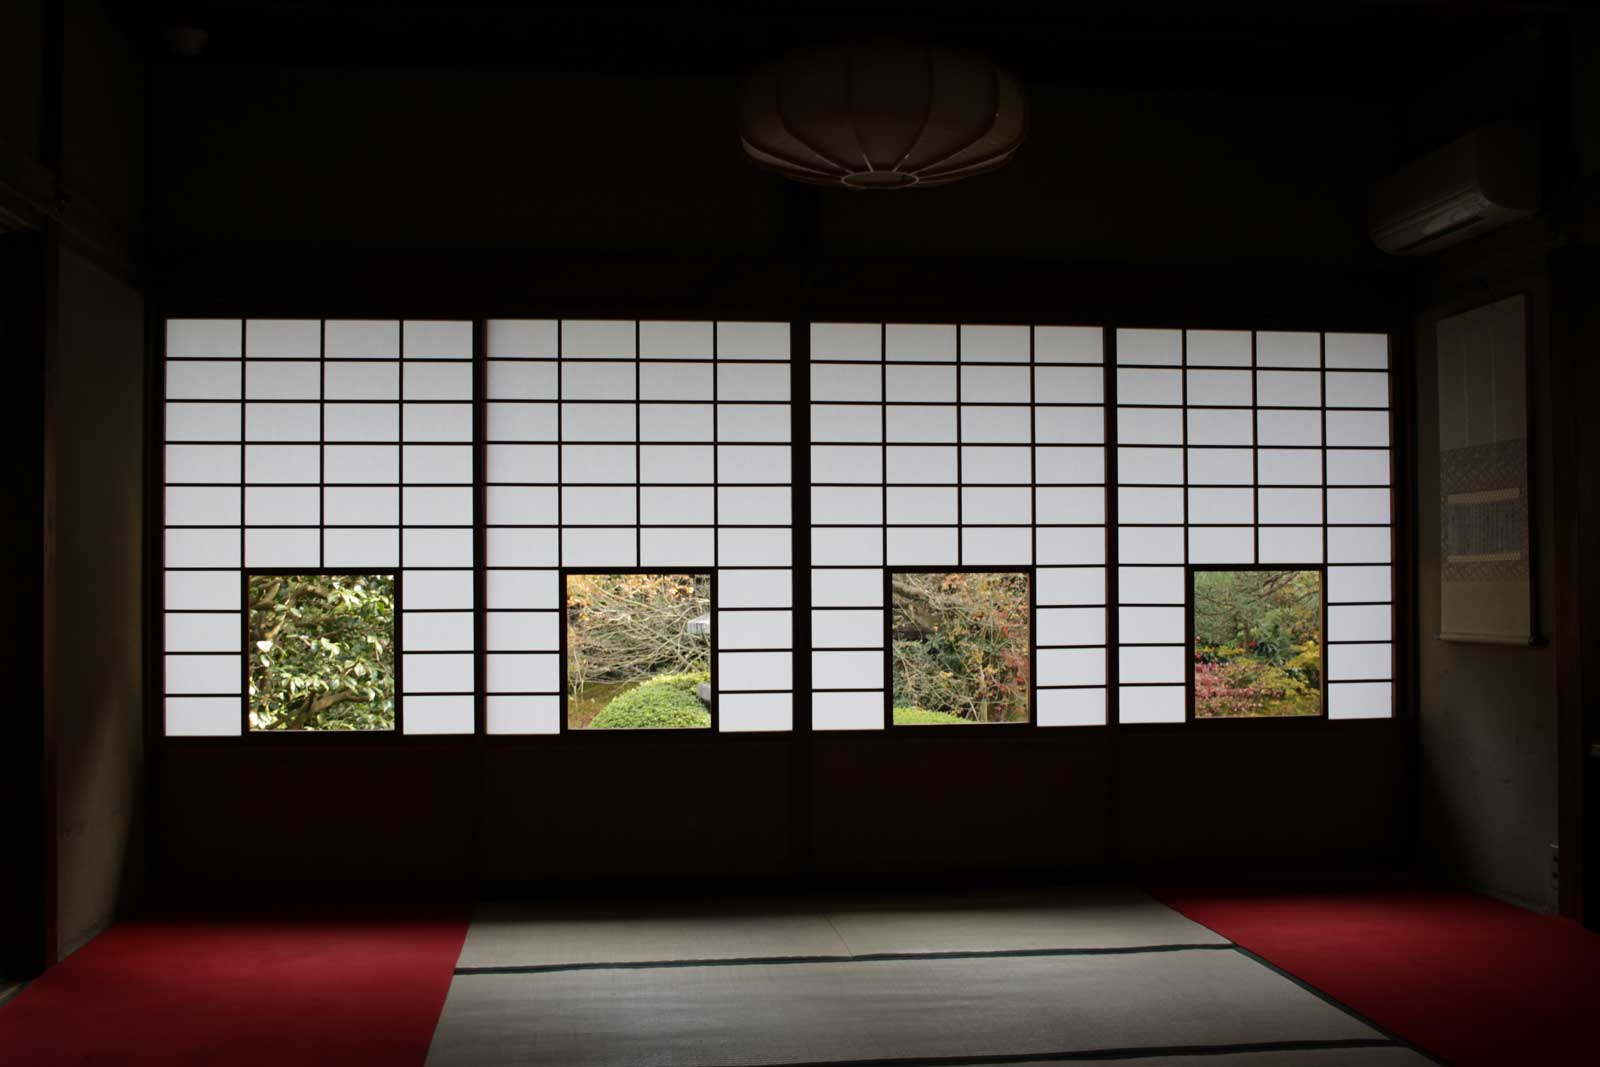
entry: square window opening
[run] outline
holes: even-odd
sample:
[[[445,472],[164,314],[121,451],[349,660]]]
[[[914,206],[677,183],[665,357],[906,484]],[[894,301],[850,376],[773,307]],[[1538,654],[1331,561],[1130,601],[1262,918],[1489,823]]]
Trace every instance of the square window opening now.
[[[895,726],[1025,724],[1032,721],[1033,685],[1032,628],[1032,570],[963,570],[896,570],[888,572],[889,636],[889,722]]]
[[[399,722],[397,671],[397,607],[401,587],[396,573],[325,571],[251,571],[245,577],[247,612],[246,729],[253,733],[396,732]]]
[[[1325,716],[1323,656],[1325,608],[1323,570],[1319,567],[1193,568],[1190,605],[1190,690],[1193,719],[1313,718]]]
[[[710,571],[650,571],[564,572],[564,729],[569,732],[666,729],[711,729],[714,724],[715,688],[712,680],[714,584]]]

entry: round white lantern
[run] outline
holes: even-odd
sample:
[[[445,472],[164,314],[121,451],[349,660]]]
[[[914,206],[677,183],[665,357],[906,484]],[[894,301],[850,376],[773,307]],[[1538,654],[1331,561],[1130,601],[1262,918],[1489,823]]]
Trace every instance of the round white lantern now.
[[[1018,80],[980,56],[933,46],[892,46],[855,44],[797,52],[752,74],[741,88],[737,122],[743,151],[753,162],[801,182],[859,189],[887,189],[939,185],[999,168],[1015,154],[1027,131],[1026,97]]]

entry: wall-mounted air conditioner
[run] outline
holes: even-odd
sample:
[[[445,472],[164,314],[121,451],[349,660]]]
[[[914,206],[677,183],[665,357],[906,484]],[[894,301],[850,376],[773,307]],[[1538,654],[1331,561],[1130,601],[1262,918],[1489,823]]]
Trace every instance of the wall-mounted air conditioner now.
[[[1511,122],[1482,128],[1406,166],[1380,181],[1374,189],[1369,231],[1378,248],[1392,255],[1412,256],[1432,253],[1531,214],[1538,208],[1538,139],[1532,127]]]

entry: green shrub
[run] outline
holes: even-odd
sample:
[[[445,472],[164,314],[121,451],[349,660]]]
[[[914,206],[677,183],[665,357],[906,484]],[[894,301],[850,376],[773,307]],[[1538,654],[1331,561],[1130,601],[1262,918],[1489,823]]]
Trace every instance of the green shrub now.
[[[954,714],[915,707],[894,707],[893,712],[893,722],[897,725],[926,725],[969,724],[974,721]]]
[[[590,729],[625,729],[693,727],[708,728],[712,725],[709,712],[696,695],[696,685],[709,681],[709,672],[695,672],[657,676],[615,697],[589,724]]]

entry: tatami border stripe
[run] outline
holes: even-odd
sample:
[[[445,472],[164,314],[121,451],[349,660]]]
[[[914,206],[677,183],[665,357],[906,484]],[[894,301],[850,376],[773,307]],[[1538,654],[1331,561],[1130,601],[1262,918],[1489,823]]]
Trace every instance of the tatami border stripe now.
[[[1116,955],[1187,951],[1224,951],[1237,949],[1232,943],[1181,943],[1149,946],[921,952],[915,953],[874,953],[847,955],[805,955],[638,961],[616,961],[468,967],[457,967],[454,972],[456,976],[530,974],[601,970],[629,970],[746,966],[1011,958]]]
[[[1312,1051],[1401,1047],[1394,1042],[1382,1039],[1331,1039],[1207,1045],[1141,1046],[1025,1053],[939,1057],[879,1058],[842,1060],[773,1062],[762,1067],[977,1067],[981,1065],[1023,1064],[1058,1061],[1131,1060],[1181,1056],[1217,1056],[1267,1052]]]

